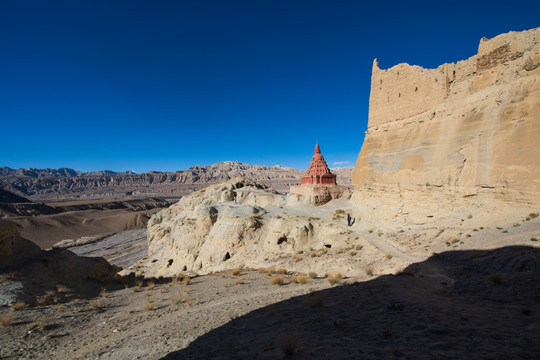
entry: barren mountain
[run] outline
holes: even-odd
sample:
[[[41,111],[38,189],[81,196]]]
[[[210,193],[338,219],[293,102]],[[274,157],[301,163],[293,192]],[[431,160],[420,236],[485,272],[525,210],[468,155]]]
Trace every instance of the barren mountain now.
[[[151,171],[147,173],[136,174],[131,172],[117,173],[110,171],[105,171],[84,173],[70,169],[20,169],[16,170],[6,167],[0,168],[0,187],[29,198],[34,201],[56,200],[114,198],[151,196],[158,197],[176,198],[201,188],[210,184],[223,182],[239,176],[263,182],[279,191],[287,192],[290,185],[297,185],[303,172],[290,167],[253,165],[232,161],[226,161],[211,165],[203,166],[194,166],[186,170],[181,170],[174,172],[167,172]],[[335,169],[339,182],[344,185],[351,185],[350,175],[353,167]]]

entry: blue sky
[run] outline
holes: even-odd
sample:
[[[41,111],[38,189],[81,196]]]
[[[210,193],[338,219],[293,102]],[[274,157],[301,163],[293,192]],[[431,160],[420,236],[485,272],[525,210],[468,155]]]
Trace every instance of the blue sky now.
[[[404,2],[287,0],[205,1],[49,1],[0,0],[0,117],[2,133],[0,144],[0,166],[46,168],[69,167],[84,171],[102,170],[171,171],[228,160],[257,164],[292,166],[301,169],[307,168],[317,139],[329,166],[353,165],[360,150],[367,124],[371,70],[374,57],[384,69],[403,62],[431,68],[465,59],[475,54],[481,38],[540,26],[540,1],[498,1]]]

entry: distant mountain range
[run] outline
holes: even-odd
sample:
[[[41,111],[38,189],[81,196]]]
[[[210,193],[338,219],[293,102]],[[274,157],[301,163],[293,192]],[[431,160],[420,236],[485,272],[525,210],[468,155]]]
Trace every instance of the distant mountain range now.
[[[190,167],[189,169],[172,172],[153,171],[137,174],[130,171],[120,173],[108,170],[93,172],[82,172],[67,168],[53,169],[12,169],[8,167],[0,167],[0,188],[7,190],[35,201],[69,200],[78,199],[106,199],[132,197],[146,197],[151,196],[175,198],[208,185],[225,181],[240,176],[265,182],[276,190],[284,192],[288,191],[289,186],[298,184],[304,172],[290,167],[245,164],[235,161],[226,161],[211,165]],[[352,167],[332,169],[337,175],[339,184],[350,186]]]

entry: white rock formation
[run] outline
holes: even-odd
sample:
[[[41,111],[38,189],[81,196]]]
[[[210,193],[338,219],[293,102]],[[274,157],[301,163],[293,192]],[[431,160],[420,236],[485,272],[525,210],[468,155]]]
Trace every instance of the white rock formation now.
[[[301,204],[294,206],[286,206],[286,197],[268,189],[264,184],[241,178],[229,181],[203,189],[183,198],[176,204],[154,215],[148,223],[148,257],[135,264],[131,269],[146,276],[171,276],[184,272],[202,274],[242,266],[253,267],[276,266],[280,264],[290,270],[308,271],[315,270],[328,272],[333,268],[325,261],[312,259],[304,253],[302,262],[293,262],[292,258],[300,252],[307,252],[314,249],[336,249],[344,246],[353,239],[352,231],[347,231],[346,221],[343,216],[337,218],[333,208],[323,206],[317,207]],[[366,244],[366,250],[371,248]],[[340,268],[337,263],[334,268]]]

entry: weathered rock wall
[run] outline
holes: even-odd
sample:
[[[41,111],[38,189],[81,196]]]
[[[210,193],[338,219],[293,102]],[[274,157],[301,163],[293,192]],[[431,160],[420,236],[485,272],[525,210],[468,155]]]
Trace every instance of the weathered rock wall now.
[[[355,193],[353,199],[359,213],[367,224],[391,220],[397,224],[431,222],[452,212],[469,212],[471,207],[484,211],[498,206],[497,201],[507,204],[533,206],[540,204],[540,45],[540,27],[528,31],[508,33],[480,41],[478,54],[458,63],[443,64],[436,69],[424,69],[420,67],[400,64],[386,70],[379,69],[377,61],[373,62],[368,129],[352,178]]]

